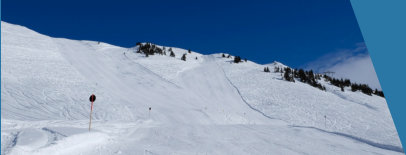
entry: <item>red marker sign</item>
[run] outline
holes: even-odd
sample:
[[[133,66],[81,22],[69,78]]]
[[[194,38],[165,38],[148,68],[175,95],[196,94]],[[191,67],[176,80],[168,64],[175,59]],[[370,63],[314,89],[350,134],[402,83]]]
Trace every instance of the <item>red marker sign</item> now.
[[[91,102],[94,102],[96,99],[96,97],[93,93],[89,98],[90,103]]]

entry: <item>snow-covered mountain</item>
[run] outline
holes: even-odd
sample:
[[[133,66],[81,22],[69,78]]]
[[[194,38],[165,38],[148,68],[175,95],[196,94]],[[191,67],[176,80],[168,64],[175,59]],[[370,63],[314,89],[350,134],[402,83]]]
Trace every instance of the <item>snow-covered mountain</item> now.
[[[323,91],[301,82],[289,82],[282,79],[281,73],[265,73],[262,69],[266,66],[272,69],[276,66],[286,66],[278,62],[262,65],[250,61],[234,64],[231,58],[223,58],[221,54],[204,55],[179,48],[172,47],[175,57],[167,55],[145,55],[136,52],[138,47],[125,48],[95,41],[81,41],[48,37],[21,26],[1,22],[1,154],[158,154],[402,154],[403,150],[389,111],[385,99],[376,95],[369,96],[359,92],[352,92],[349,87],[343,92],[337,87],[331,85],[323,80],[318,81],[327,89]],[[94,104],[92,130],[88,131],[90,105],[88,98],[93,93],[98,97]],[[186,61],[179,60],[186,53]]]

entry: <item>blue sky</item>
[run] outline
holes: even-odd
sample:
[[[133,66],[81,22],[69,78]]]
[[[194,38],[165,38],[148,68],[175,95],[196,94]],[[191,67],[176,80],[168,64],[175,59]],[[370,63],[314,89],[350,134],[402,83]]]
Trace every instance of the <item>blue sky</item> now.
[[[2,0],[2,20],[11,23],[25,26],[36,31],[50,36],[84,40],[95,40],[125,47],[134,46],[136,42],[152,42],[157,44],[187,48],[202,53],[226,52],[241,56],[262,64],[277,60],[293,67],[303,67],[307,64],[328,53],[334,52],[338,49],[347,49],[356,48],[357,43],[364,42],[355,18],[349,0],[284,0],[262,1],[136,1],[127,1],[123,0],[111,1],[47,0],[36,1],[28,0]]]

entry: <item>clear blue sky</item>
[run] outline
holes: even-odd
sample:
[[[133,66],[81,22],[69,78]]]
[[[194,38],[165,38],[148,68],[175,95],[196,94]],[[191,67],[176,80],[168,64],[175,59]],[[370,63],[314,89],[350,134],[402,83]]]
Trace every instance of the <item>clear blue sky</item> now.
[[[206,54],[221,52],[226,52],[243,57],[262,64],[277,60],[293,67],[299,67],[337,49],[354,48],[356,43],[363,42],[362,37],[349,0],[295,0],[233,1],[164,1],[108,0],[89,1],[81,0],[2,0],[1,11],[2,20],[14,24],[22,25],[41,33],[54,37],[59,37],[82,40],[92,40],[105,42],[116,45],[126,47],[135,46],[136,42],[151,42],[162,45],[180,47]]]

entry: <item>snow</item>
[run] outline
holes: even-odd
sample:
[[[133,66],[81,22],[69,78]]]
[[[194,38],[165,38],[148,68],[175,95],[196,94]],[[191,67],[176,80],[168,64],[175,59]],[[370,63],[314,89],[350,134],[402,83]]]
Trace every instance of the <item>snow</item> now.
[[[384,98],[377,96],[370,96],[357,92],[351,92],[348,86],[345,92],[341,92],[340,88],[331,85],[322,80],[318,81],[326,87],[327,91],[321,91],[317,88],[312,87],[307,84],[299,82],[294,83],[281,80],[281,73],[265,73],[260,71],[265,67],[260,67],[252,63],[234,65],[234,64],[225,63],[221,60],[219,60],[232,83],[236,85],[248,103],[252,104],[256,108],[272,117],[286,121],[290,124],[304,126],[309,126],[325,130],[354,135],[358,137],[373,140],[380,143],[387,143],[391,145],[395,145],[400,143],[396,131],[391,116]],[[280,64],[267,65],[271,69]],[[383,133],[393,133],[391,134],[381,134]]]
[[[234,64],[230,58],[222,58],[220,54],[204,55],[178,48],[172,47],[176,57],[165,55],[151,55],[147,58],[142,54],[136,53],[134,48],[124,48],[95,41],[81,41],[49,37],[30,30],[24,27],[1,22],[1,132],[1,154],[402,154],[403,150],[390,114],[385,99],[377,96],[368,96],[359,92],[342,91],[320,80],[327,88],[326,92],[299,82],[294,83],[281,80],[281,73],[273,73],[273,66],[286,66],[278,62],[267,64],[272,73],[263,73],[264,66],[250,61]],[[93,92],[97,97],[93,111],[92,131],[88,131],[90,105],[88,98]],[[186,53],[187,61],[180,60],[181,56]],[[328,119],[324,123],[324,115]]]

